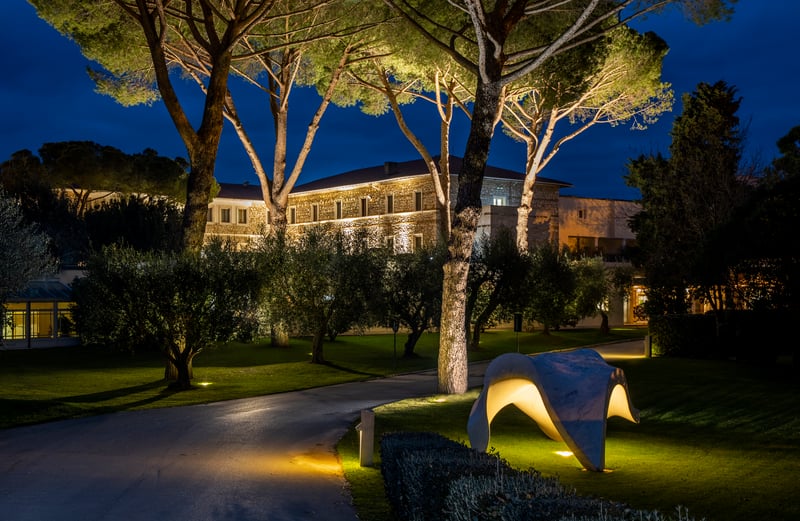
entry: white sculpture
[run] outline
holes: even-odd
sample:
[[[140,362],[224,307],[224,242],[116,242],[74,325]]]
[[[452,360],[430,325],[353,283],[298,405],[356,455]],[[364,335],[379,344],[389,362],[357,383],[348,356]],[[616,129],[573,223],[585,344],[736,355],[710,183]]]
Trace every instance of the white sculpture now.
[[[555,441],[564,441],[585,469],[602,472],[605,467],[605,441],[607,417],[619,416],[639,424],[639,412],[631,404],[623,370],[607,364],[600,354],[590,348],[571,351],[526,355],[511,353],[500,355],[488,365],[484,378],[484,386],[470,413],[467,427],[471,447],[485,452],[489,443],[491,422],[497,413],[507,405],[513,404],[535,421],[546,435]]]

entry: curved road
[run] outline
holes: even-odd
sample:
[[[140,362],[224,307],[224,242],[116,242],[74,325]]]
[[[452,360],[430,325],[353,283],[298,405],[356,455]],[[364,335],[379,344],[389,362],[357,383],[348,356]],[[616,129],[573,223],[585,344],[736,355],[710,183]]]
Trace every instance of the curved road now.
[[[169,521],[173,520],[292,521],[316,518],[327,521],[357,521],[334,448],[362,410],[405,398],[435,394],[436,374],[432,371],[376,380],[325,387],[302,391],[188,407],[125,412],[0,431],[0,519],[11,521]],[[470,387],[481,385],[485,363],[470,365]],[[640,352],[642,341],[614,345]]]

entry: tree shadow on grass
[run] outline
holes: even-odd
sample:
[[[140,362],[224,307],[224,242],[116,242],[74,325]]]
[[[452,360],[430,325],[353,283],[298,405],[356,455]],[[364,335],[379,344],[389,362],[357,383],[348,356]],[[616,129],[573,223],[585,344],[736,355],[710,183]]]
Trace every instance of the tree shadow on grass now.
[[[137,393],[151,390],[161,386],[165,387],[167,383],[163,378],[158,380],[138,385],[92,393],[81,395],[65,397],[62,400],[66,402],[75,403],[97,403],[119,398]]]
[[[321,364],[334,369],[344,372],[357,375],[361,375],[371,377],[383,377],[384,375],[380,373],[376,373],[361,371],[350,368],[326,361]]]
[[[44,400],[0,399],[0,428],[6,428],[74,418],[104,414],[139,408],[167,398],[177,392],[166,387],[166,380],[161,379],[154,381],[134,386],[75,396]],[[158,393],[149,395],[141,399],[127,402],[122,401],[109,405],[97,405],[105,401],[115,400],[141,392],[150,391],[160,387],[165,387]],[[81,407],[82,403],[89,407]]]

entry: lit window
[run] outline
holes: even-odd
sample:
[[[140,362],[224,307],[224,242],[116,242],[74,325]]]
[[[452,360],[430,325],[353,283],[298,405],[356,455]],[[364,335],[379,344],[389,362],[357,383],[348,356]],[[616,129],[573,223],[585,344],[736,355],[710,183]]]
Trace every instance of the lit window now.
[[[237,220],[238,224],[247,224],[247,209],[238,209],[237,212]]]
[[[394,213],[394,195],[390,194],[386,196],[386,213]]]
[[[220,222],[225,223],[230,223],[231,221],[231,212],[229,208],[221,208],[219,214]]]
[[[415,211],[422,211],[423,208],[422,203],[422,192],[418,191],[414,193],[415,201]]]
[[[297,220],[296,219],[296,207],[290,207],[289,210],[289,224],[296,224]]]
[[[507,204],[507,200],[506,196],[500,196],[496,195],[492,197],[492,205],[495,206],[506,206]]]
[[[340,201],[336,201],[335,206],[336,219],[342,219],[342,202]]]
[[[360,199],[360,207],[361,213],[359,214],[363,217],[368,215],[368,200],[365,196]]]

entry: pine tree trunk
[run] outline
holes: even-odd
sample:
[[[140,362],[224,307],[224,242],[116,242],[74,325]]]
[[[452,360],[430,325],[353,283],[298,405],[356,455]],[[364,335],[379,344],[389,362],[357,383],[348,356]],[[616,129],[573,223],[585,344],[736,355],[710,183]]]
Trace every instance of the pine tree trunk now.
[[[440,330],[440,344],[438,362],[438,392],[448,394],[461,394],[467,391],[468,377],[468,360],[467,355],[466,332],[464,326],[466,281],[469,265],[468,261],[454,259],[447,262],[444,267],[444,279],[442,301],[442,312]],[[458,232],[455,226],[451,233],[451,237]]]
[[[531,201],[526,199],[527,194],[523,193],[521,204],[517,209],[516,242],[518,250],[523,253],[527,252],[529,248],[528,233],[528,226],[531,209]],[[531,192],[530,199],[532,200],[533,195]]]
[[[461,171],[458,178],[459,183],[454,218],[448,244],[448,257],[445,263],[442,299],[442,313],[440,329],[440,344],[438,364],[438,389],[440,393],[459,394],[466,392],[468,385],[468,370],[467,341],[465,328],[467,279],[470,259],[481,208],[480,195],[502,89],[499,83],[487,83],[479,80],[474,106],[473,116]]]
[[[187,197],[183,218],[183,247],[185,251],[199,252],[204,243],[208,207],[214,182],[214,174],[216,161],[223,124],[223,108],[227,91],[227,82],[231,59],[230,52],[224,52],[215,58],[207,90],[205,107],[201,124],[193,139],[190,138],[191,132],[185,127],[188,123],[181,121],[174,121],[186,144],[189,155],[191,170],[187,185]]]

